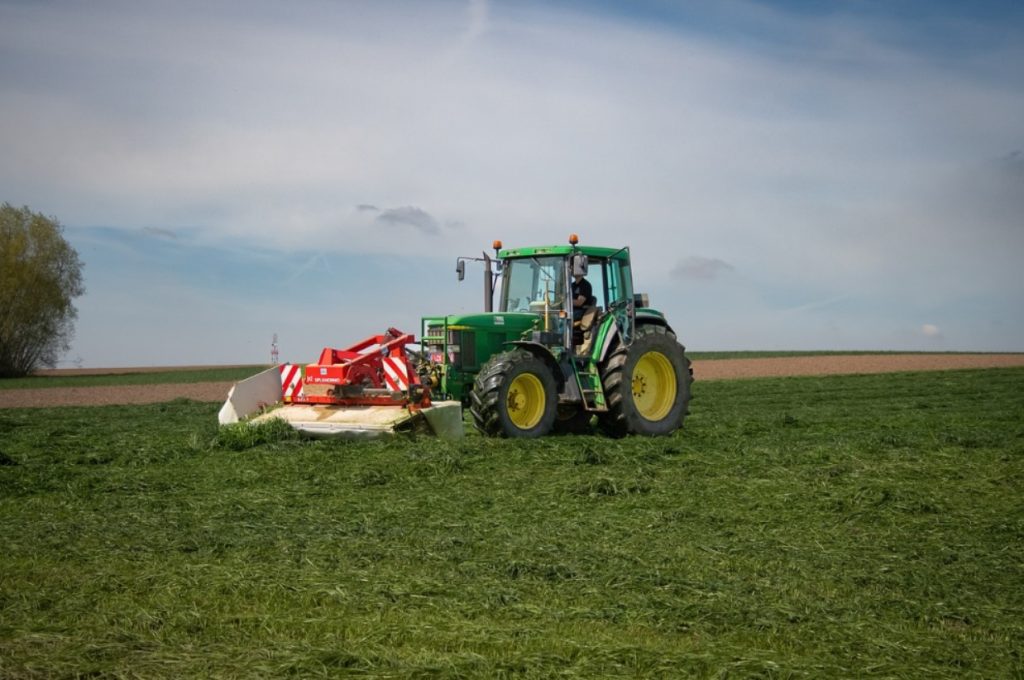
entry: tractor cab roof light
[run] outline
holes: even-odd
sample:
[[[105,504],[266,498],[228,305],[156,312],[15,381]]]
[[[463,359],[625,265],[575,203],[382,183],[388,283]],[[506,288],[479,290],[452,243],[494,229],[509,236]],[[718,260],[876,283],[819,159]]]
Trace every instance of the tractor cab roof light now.
[[[575,233],[571,233],[569,237],[569,243],[574,246],[578,244],[579,240],[579,236]]]

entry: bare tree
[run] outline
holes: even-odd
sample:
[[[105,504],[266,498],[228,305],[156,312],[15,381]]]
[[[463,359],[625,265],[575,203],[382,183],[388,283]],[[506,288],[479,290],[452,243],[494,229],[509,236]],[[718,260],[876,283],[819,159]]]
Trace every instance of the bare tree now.
[[[63,237],[63,228],[57,220],[32,211],[25,207],[18,209],[5,202],[0,208],[0,377],[22,376],[41,366],[54,366],[61,355],[69,349],[77,312],[71,301],[85,292],[81,274],[82,264],[76,251]]]

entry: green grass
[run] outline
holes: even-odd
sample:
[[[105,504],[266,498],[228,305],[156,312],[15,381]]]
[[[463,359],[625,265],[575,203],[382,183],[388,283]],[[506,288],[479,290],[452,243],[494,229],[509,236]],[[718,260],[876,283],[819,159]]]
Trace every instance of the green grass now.
[[[49,376],[32,376],[21,378],[0,379],[0,389],[55,388],[139,385],[172,384],[237,381],[252,376],[268,367],[261,366],[242,366],[238,367],[213,368],[198,370],[164,370],[148,372],[115,373],[95,375]]]
[[[180,401],[155,406],[0,410],[0,677],[142,676],[627,677],[815,678],[826,677],[1022,677],[1024,640],[1024,368],[960,372],[699,382],[686,430],[670,438],[610,440],[593,436],[524,441],[406,439],[372,442],[306,442],[269,427],[248,441],[214,426],[217,405]]]

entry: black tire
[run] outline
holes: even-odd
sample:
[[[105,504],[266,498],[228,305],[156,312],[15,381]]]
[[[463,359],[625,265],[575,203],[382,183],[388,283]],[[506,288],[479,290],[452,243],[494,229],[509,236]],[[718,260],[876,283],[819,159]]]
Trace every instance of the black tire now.
[[[520,437],[531,438],[543,436],[551,432],[556,418],[558,395],[555,379],[547,365],[540,359],[525,350],[517,349],[495,355],[481,367],[470,393],[470,410],[475,427],[483,434],[489,436]]]
[[[589,434],[593,432],[592,426],[591,422],[594,414],[581,406],[577,407],[565,407],[569,409],[564,412],[560,410],[557,414],[553,429],[554,433],[559,434],[570,434],[574,435]]]
[[[689,359],[673,333],[662,326],[646,325],[637,328],[635,340],[630,346],[620,344],[614,348],[601,366],[601,375],[608,411],[599,415],[601,429],[610,436],[619,437],[631,434],[653,436],[668,435],[681,427],[688,408],[692,378]],[[636,371],[639,363],[642,370]]]

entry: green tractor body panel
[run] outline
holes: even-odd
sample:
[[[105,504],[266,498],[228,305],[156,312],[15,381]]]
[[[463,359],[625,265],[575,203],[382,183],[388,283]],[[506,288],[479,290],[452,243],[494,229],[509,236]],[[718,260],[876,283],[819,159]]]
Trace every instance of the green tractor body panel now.
[[[428,317],[422,318],[421,347],[431,364],[440,370],[435,377],[440,393],[459,401],[465,401],[479,369],[493,355],[507,348],[507,343],[519,340],[538,326],[539,320],[536,315],[528,313],[477,313],[477,314]]]

